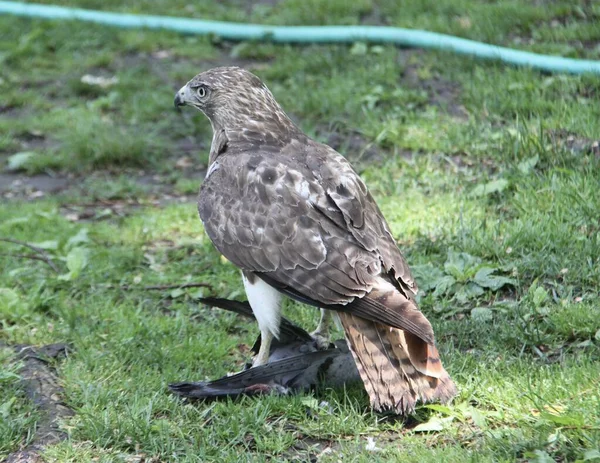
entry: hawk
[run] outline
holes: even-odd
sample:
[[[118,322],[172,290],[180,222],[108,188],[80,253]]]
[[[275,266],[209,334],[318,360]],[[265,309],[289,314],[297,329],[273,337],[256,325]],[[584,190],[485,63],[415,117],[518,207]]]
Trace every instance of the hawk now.
[[[322,309],[321,321],[315,335],[327,338],[331,310],[337,313],[361,378],[375,411],[412,412],[417,401],[450,400],[456,393],[456,388],[440,361],[431,324],[418,308],[414,300],[417,286],[382,214],[363,181],[344,157],[333,149],[308,137],[287,116],[263,82],[249,71],[236,67],[220,67],[198,74],[177,92],[173,103],[177,106],[190,105],[202,111],[211,122],[213,133],[208,170],[199,193],[198,211],[207,233],[217,250],[240,269],[247,297],[259,325],[262,342],[253,366],[263,365],[268,361],[271,341],[279,336],[282,295]]]

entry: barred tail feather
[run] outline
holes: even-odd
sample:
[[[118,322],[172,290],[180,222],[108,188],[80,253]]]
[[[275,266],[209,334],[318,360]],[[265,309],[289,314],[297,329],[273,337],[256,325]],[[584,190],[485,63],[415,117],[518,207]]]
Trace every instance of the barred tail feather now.
[[[339,317],[345,332],[346,338],[373,408],[378,411],[392,411],[396,413],[403,414],[413,411],[417,401],[426,402],[435,401],[448,402],[456,393],[456,387],[441,364],[436,347],[429,345],[417,337],[405,331],[361,318],[352,314],[339,312]]]

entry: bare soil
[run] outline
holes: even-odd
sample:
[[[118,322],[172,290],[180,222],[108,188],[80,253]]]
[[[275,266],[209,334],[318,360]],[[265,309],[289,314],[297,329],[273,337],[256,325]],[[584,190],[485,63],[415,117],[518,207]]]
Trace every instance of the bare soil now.
[[[35,463],[44,461],[40,454],[47,445],[55,444],[67,438],[67,434],[60,429],[60,421],[74,415],[73,411],[62,402],[63,389],[60,385],[54,369],[50,363],[65,356],[67,352],[67,346],[63,344],[52,344],[38,348],[30,346],[15,346],[17,358],[24,363],[20,373],[22,378],[21,383],[23,389],[28,398],[33,401],[40,415],[33,440],[24,448],[9,455],[4,463]]]

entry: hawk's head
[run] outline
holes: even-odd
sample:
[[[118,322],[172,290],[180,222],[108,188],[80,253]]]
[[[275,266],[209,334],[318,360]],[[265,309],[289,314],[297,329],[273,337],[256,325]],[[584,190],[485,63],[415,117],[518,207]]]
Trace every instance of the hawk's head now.
[[[269,90],[259,78],[247,70],[237,67],[218,67],[199,74],[182,87],[176,94],[174,102],[176,107],[187,105],[195,107],[204,113],[210,120],[214,130],[224,129],[228,131],[233,131],[246,129],[259,130],[261,125],[267,130],[271,131],[276,128],[280,130],[296,128],[280,107]]]

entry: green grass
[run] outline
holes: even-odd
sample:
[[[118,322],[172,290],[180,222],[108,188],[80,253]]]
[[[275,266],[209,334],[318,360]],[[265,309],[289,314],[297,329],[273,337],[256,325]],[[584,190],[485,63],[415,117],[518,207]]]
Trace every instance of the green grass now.
[[[0,345],[70,343],[72,352],[56,366],[66,401],[76,415],[62,424],[70,439],[45,449],[47,461],[298,461],[319,455],[319,461],[600,461],[600,147],[599,78],[588,76],[549,75],[441,53],[399,49],[389,46],[297,46],[266,44],[237,44],[164,32],[126,31],[87,24],[37,21],[0,16],[0,164],[6,167],[14,154],[28,152],[10,179],[21,180],[34,173],[66,179],[67,189],[36,199],[28,192],[3,198],[0,208],[0,235],[44,246],[60,268],[58,275],[42,262],[2,255],[0,263]],[[210,125],[200,114],[172,111],[173,92],[200,70],[232,62],[248,67],[264,79],[282,105],[306,132],[347,152],[371,188],[419,281],[421,306],[434,325],[443,360],[461,393],[448,407],[421,407],[410,420],[398,421],[372,414],[361,389],[188,405],[168,394],[167,383],[214,378],[239,369],[246,359],[239,346],[253,344],[257,325],[196,303],[201,295],[244,298],[238,271],[218,255],[204,233],[192,201],[200,183],[210,141]],[[47,2],[111,10],[281,24],[344,24],[377,23],[427,29],[534,51],[599,60],[600,8],[593,2],[552,2],[444,0],[418,2],[374,1],[285,1],[260,3],[163,1],[124,1]],[[8,347],[0,351],[0,459],[30,442],[39,416],[19,387],[18,366]],[[189,281],[207,281],[213,289],[162,292],[114,289],[120,285],[174,284]],[[310,330],[316,324],[316,310],[289,303],[285,313]],[[81,82],[85,74],[116,79],[107,89]],[[23,249],[0,241],[0,253],[24,253]],[[413,426],[427,423],[442,430],[421,433]],[[315,407],[314,397],[329,402],[330,409]],[[366,450],[369,437],[382,451]]]
[[[0,455],[5,455],[22,443],[26,443],[33,437],[28,433],[33,430],[37,416],[32,404],[27,401],[23,393],[19,388],[19,377],[18,372],[20,364],[15,359],[10,349],[0,347]],[[6,299],[6,294],[0,291],[0,299]]]

